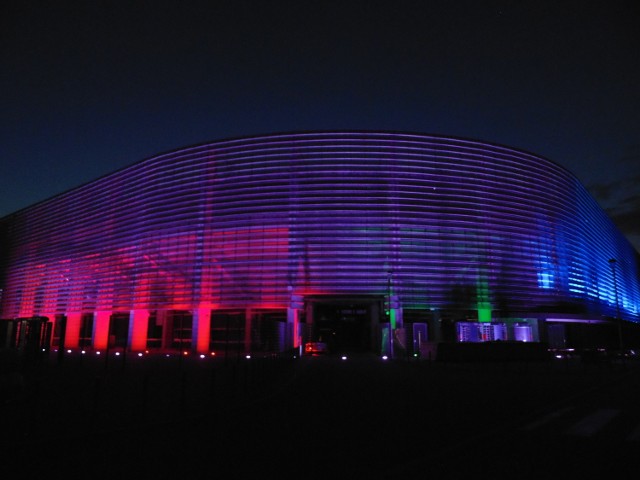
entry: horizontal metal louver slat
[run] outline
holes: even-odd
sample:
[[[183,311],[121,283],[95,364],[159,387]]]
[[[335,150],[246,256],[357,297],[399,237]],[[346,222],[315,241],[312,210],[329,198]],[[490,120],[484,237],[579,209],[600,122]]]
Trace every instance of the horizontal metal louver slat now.
[[[513,309],[534,309],[565,301],[582,303],[591,311],[612,315],[615,309],[614,288],[608,258],[618,259],[620,304],[627,318],[640,321],[640,290],[635,252],[572,174],[551,161],[516,149],[482,142],[429,135],[376,132],[308,132],[225,140],[157,155],[0,220],[5,250],[2,254],[2,317],[7,318],[44,314],[63,314],[76,307],[88,312],[106,308],[144,309],[193,308],[205,303],[244,309],[289,305],[292,290],[303,295],[383,295],[391,271],[395,290],[404,308],[446,308],[458,285],[482,286],[490,304],[507,297]]]

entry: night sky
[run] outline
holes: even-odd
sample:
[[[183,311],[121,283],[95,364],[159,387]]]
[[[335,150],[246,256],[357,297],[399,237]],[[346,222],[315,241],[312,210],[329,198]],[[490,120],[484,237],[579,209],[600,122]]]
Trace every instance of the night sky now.
[[[493,1],[214,1],[4,1],[0,7],[1,90],[0,141],[0,217],[163,151],[224,138],[282,131],[352,129],[379,129],[441,134],[484,140],[527,150],[555,161],[571,170],[587,187],[640,252],[640,32],[637,2]]]

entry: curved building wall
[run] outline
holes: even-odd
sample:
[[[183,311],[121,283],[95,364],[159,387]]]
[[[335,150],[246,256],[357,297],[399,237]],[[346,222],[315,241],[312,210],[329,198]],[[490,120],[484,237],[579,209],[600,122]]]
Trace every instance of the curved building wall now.
[[[639,322],[640,295],[637,254],[573,174],[549,160],[523,151],[477,141],[418,134],[375,132],[321,132],[272,135],[220,141],[186,148],[155,156],[2,219],[2,319],[105,311],[290,308],[300,298],[327,295],[388,295],[403,309],[443,311],[464,303],[485,320],[518,312],[582,311],[595,316],[616,316],[616,290],[622,318]],[[616,258],[615,284],[609,258]]]

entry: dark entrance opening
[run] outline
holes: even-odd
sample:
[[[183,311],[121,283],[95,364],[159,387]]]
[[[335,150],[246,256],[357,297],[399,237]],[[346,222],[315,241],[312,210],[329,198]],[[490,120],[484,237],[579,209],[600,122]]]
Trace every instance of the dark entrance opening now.
[[[378,300],[359,301],[351,301],[339,301],[331,300],[319,302],[314,302],[313,311],[314,340],[321,341],[327,344],[330,353],[360,353],[373,351],[372,322],[378,311]]]
[[[126,349],[127,347],[129,324],[129,313],[115,313],[110,316],[109,333],[109,347],[113,347]]]

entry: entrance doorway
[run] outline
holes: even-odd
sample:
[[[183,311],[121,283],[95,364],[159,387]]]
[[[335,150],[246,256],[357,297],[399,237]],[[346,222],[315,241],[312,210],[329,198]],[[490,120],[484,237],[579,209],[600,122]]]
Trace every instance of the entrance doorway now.
[[[129,317],[129,312],[125,313],[115,313],[111,315],[109,326],[109,347],[113,347],[126,349],[128,345]]]
[[[312,340],[326,343],[330,352],[337,353],[357,353],[372,352],[376,350],[381,299],[377,297],[319,298],[305,298],[306,302],[310,302],[311,318],[307,318],[307,322],[311,328]]]

